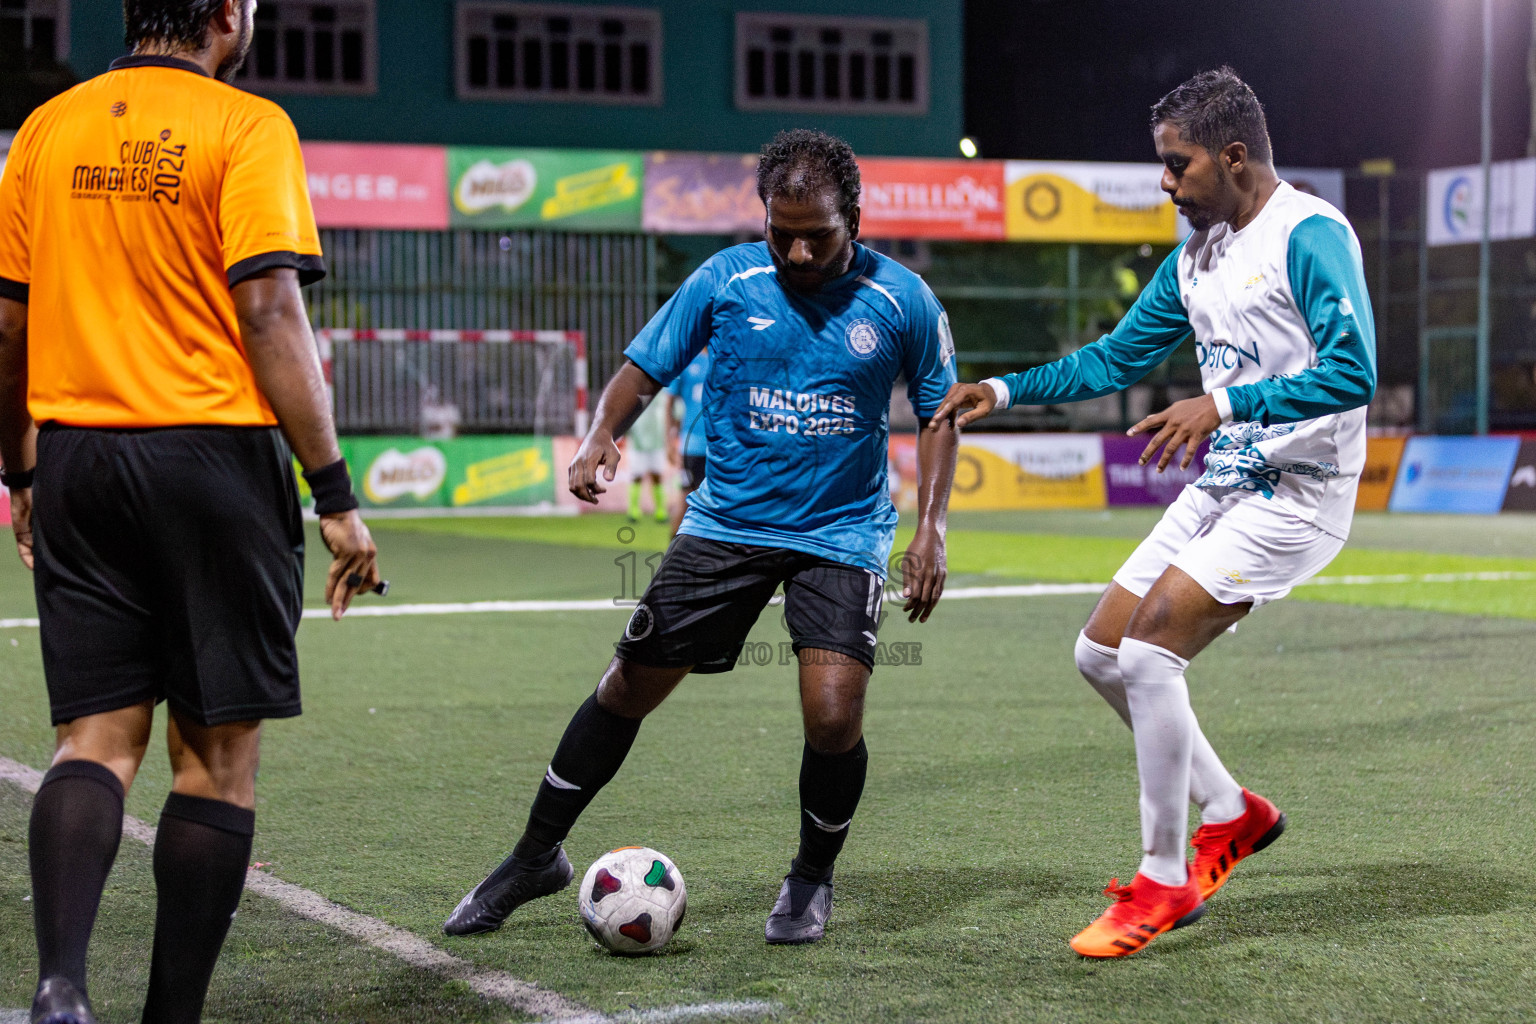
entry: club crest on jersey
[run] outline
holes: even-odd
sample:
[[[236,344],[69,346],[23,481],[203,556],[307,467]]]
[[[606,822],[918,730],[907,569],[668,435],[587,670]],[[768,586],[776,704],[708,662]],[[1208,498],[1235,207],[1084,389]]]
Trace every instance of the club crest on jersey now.
[[[877,329],[872,321],[861,318],[848,323],[845,333],[845,339],[847,347],[851,353],[860,358],[867,358],[874,354],[879,345],[880,337]]]

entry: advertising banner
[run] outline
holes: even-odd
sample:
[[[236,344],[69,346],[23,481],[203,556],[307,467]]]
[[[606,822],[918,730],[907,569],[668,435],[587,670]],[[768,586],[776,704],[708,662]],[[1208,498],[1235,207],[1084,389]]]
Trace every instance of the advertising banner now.
[[[1101,508],[1106,504],[1103,452],[1100,437],[1095,434],[983,434],[963,436],[960,446],[950,508],[971,510]]]
[[[1162,164],[1007,161],[1005,170],[1006,188],[1006,237],[1010,240],[1070,242],[1155,243],[1171,244],[1181,236],[1176,209],[1160,187]]]
[[[978,161],[866,158],[859,161],[863,189],[861,207],[861,235],[872,238],[911,238],[1001,240],[1005,237],[1003,164],[999,161]]]
[[[487,436],[428,441],[415,437],[361,437],[344,439],[342,445],[361,505],[369,509],[452,508],[476,506],[519,507],[554,504],[553,449],[549,437]]]
[[[1507,511],[1536,511],[1536,441],[1526,440],[1521,443],[1512,469],[1502,508]]]
[[[642,227],[647,232],[678,234],[728,234],[763,231],[765,209],[756,192],[757,156],[682,152],[650,152],[645,157]]]
[[[1425,437],[1408,439],[1389,503],[1392,512],[1419,512],[1491,514],[1501,510],[1521,442],[1515,437]]]
[[[1484,201],[1482,169],[1477,164],[1429,171],[1426,192],[1427,244],[1433,246],[1473,242],[1480,240]],[[1497,162],[1492,165],[1490,179],[1493,201],[1490,213],[1490,238],[1496,240],[1536,236],[1536,157],[1518,160]]]
[[[1200,443],[1195,458],[1187,470],[1180,469],[1178,463],[1183,457],[1182,447],[1172,463],[1160,474],[1154,462],[1146,466],[1139,465],[1138,461],[1150,437],[1129,437],[1119,434],[1106,434],[1101,437],[1103,453],[1107,503],[1112,506],[1129,505],[1169,505],[1176,499],[1185,486],[1194,482],[1204,471],[1204,459],[1209,447],[1209,441]]]
[[[1345,212],[1345,200],[1346,190],[1344,173],[1341,169],[1293,167],[1276,167],[1276,173],[1280,179],[1290,184],[1299,191],[1321,198],[1341,212]]]
[[[1407,441],[1406,437],[1372,437],[1367,439],[1366,461],[1359,478],[1356,505],[1356,511],[1386,511],[1389,507],[1392,492]]]
[[[448,175],[451,187],[451,222],[452,227],[503,229],[532,228],[579,231],[640,231],[644,156],[640,152],[593,150],[519,149],[483,147],[449,147],[447,154]]]
[[[443,147],[310,142],[302,144],[309,190],[318,226],[328,228],[360,228],[445,230],[449,227],[446,151]]]

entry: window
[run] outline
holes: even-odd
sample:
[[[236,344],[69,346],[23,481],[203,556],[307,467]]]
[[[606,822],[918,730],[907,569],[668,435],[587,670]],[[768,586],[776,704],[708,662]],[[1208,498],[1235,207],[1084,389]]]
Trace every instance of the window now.
[[[0,0],[0,54],[11,54],[29,52],[39,53],[59,62],[66,61],[68,54],[68,0]]]
[[[372,0],[314,4],[305,0],[261,0],[255,12],[255,31],[250,51],[236,82],[257,92],[284,92],[366,94],[375,92],[375,14]]]
[[[928,107],[928,41],[926,21],[867,18],[837,18],[740,12],[736,18],[735,106],[742,110],[787,110],[883,114],[926,114]]]
[[[639,8],[465,1],[458,5],[456,78],[459,97],[643,105],[662,104],[661,62],[661,17],[657,10]]]

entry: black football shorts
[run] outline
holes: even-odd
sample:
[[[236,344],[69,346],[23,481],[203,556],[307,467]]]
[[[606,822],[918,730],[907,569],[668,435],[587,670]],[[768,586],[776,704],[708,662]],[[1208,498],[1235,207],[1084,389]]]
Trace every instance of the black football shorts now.
[[[301,617],[304,534],[289,450],[276,428],[191,427],[135,430],[84,429],[47,424],[39,432],[33,515],[36,590],[44,667],[54,724],[151,700],[166,700],[179,713],[203,725],[298,715],[301,711],[295,633]]]
[[[779,586],[784,587],[784,621],[796,653],[806,648],[828,650],[844,654],[872,668],[881,614],[883,579],[869,570],[800,551],[723,542],[679,534],[670,546],[617,646],[618,655],[627,661],[654,667],[691,667],[698,673],[726,672],[734,668],[749,632]]]

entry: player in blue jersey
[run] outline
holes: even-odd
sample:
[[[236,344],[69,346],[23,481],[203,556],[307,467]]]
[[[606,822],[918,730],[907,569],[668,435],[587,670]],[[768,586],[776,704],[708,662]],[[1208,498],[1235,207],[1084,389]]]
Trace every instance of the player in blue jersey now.
[[[1286,818],[1269,800],[1240,786],[1223,766],[1191,710],[1184,672],[1190,660],[1253,609],[1283,597],[1334,559],[1347,538],[1365,454],[1366,409],[1376,382],[1374,327],[1358,241],[1344,216],[1324,201],[1299,192],[1276,176],[1263,110],[1250,88],[1228,68],[1199,74],[1164,97],[1153,109],[1152,133],[1165,168],[1162,185],[1193,228],[1110,335],[1053,364],[954,389],[934,420],[963,409],[962,426],[1009,404],[1054,404],[1111,394],[1138,381],[1192,334],[1206,392],[1142,420],[1130,433],[1153,435],[1140,461],[1166,467],[1181,447],[1187,469],[1201,440],[1213,436],[1203,475],[1185,490],[1119,571],[1077,640],[1078,670],[1133,730],[1141,791],[1143,860],[1130,884],[1105,889],[1117,902],[1070,943],[1082,956],[1117,957],[1134,954],[1160,933],[1195,920],[1238,862],[1269,845],[1285,828]],[[1200,809],[1193,866],[1185,859],[1189,803]]]
[[[706,441],[703,418],[705,384],[709,373],[709,353],[707,348],[698,354],[667,388],[668,431],[670,435],[674,427],[673,418],[670,414],[674,405],[682,405],[681,419],[675,421],[675,442],[680,469],[678,484],[681,500],[672,521],[672,535],[676,535],[681,524],[687,497],[702,484],[706,471]]]
[[[905,375],[910,400],[925,427],[954,381],[953,345],[944,311],[924,282],[898,264],[858,244],[860,183],[854,155],[846,143],[816,131],[781,132],[761,153],[757,187],[766,207],[765,242],[734,246],[715,255],[690,277],[626,350],[627,361],[604,390],[590,431],[569,468],[570,490],[590,502],[614,479],[620,455],[615,442],[651,397],[680,376],[707,343],[711,358],[701,398],[707,469],[674,540],[628,624],[596,692],[572,718],[538,790],[524,834],[504,862],[462,900],[443,927],[451,935],[495,930],[519,904],[568,886],[574,872],[561,846],[580,813],[619,769],[644,719],[689,672],[724,672],[733,668],[748,632],[778,587],[785,588],[784,616],[798,659],[805,738],[800,775],[800,845],[765,927],[769,943],[796,944],[821,939],[832,906],[832,872],[863,789],[867,760],[861,717],[881,616],[883,584],[898,517],[887,490],[888,414],[892,386]],[[952,423],[919,431],[919,519],[914,541],[901,560],[905,609],[912,621],[926,621],[943,591],[945,516],[958,443]]]

